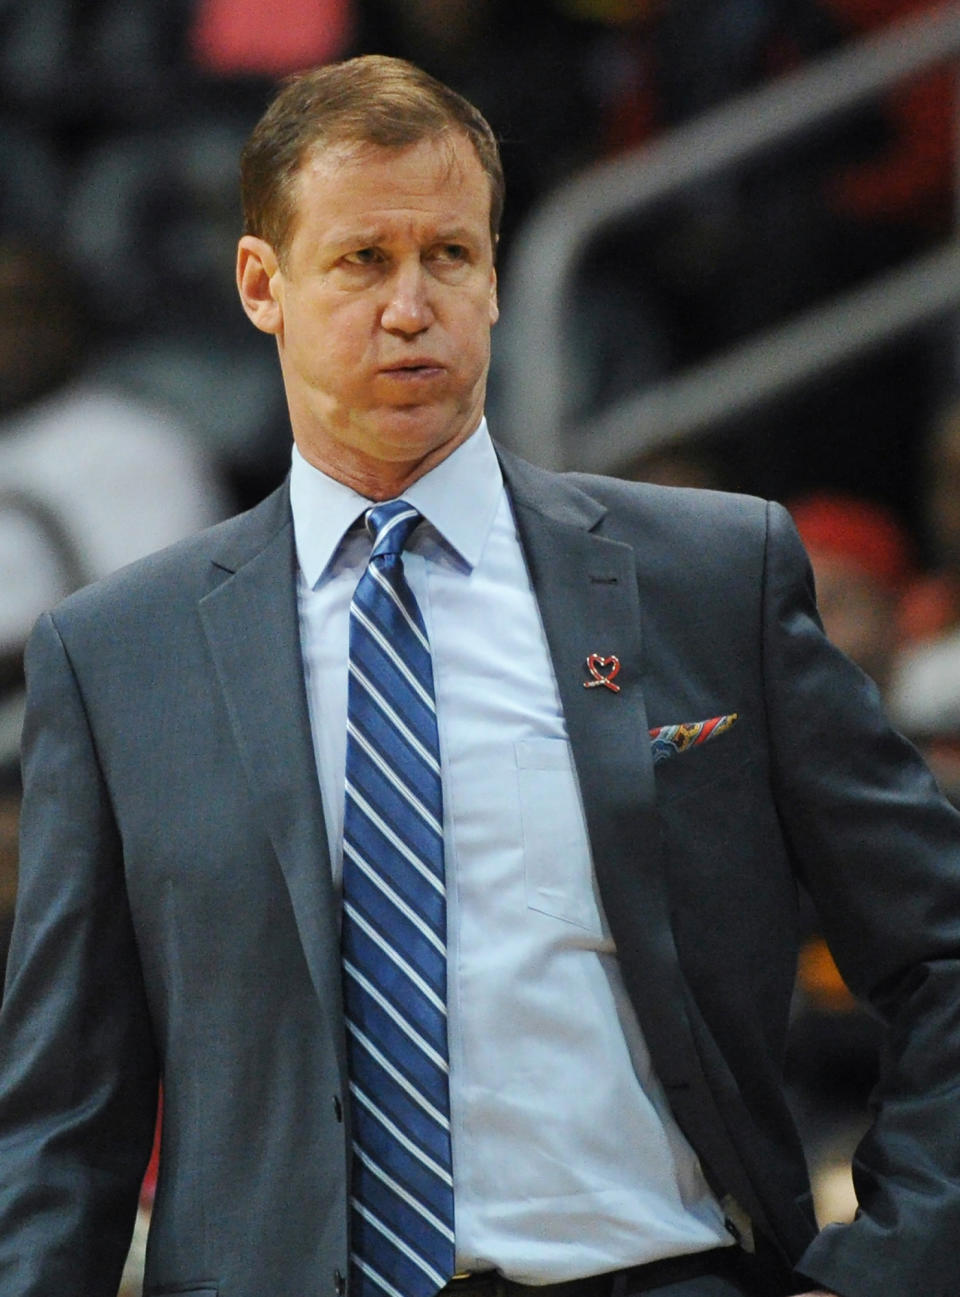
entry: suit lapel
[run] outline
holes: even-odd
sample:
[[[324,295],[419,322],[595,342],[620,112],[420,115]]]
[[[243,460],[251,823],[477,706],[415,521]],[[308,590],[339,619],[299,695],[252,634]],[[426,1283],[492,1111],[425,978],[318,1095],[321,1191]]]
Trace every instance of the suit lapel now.
[[[501,459],[551,654],[581,788],[599,890],[617,947],[619,964],[655,1067],[679,1123],[702,1160],[709,1179],[721,1197],[730,1192],[758,1220],[764,1216],[711,1093],[697,1049],[690,1014],[696,1014],[681,969],[674,940],[659,820],[655,807],[652,757],[642,685],[642,639],[635,552],[632,546],[596,534],[607,509],[565,480],[502,454]],[[583,688],[590,676],[585,662],[590,653],[620,658],[619,694],[604,687]]]
[[[598,536],[591,531],[605,511],[567,494],[566,507],[558,507],[555,492],[547,507],[530,492],[530,483],[510,472],[509,479],[520,533],[551,653],[583,798],[597,878],[624,971],[648,1034],[656,1037],[661,1014],[653,1011],[673,991],[678,968],[670,930],[654,796],[653,771],[641,679],[642,641],[634,557],[630,546]],[[664,1042],[656,1056],[658,1074],[665,1085],[687,1084],[691,1070],[691,1056],[673,1040]],[[591,653],[620,659],[619,692],[583,686],[591,678],[585,661]]]
[[[306,701],[296,603],[296,561],[285,487],[239,523],[214,560],[225,579],[200,601],[200,613],[254,801],[265,824],[285,878],[310,974],[325,1012],[340,999],[338,940],[330,861]],[[340,1029],[332,1030],[339,1043]]]

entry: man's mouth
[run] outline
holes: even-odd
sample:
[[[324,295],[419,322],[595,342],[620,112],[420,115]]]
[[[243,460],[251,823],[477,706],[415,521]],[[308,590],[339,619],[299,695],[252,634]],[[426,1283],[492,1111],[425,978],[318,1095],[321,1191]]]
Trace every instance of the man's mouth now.
[[[380,372],[390,377],[413,380],[425,377],[433,377],[443,372],[443,366],[437,361],[431,358],[418,358],[411,360],[405,360],[393,365],[384,366]]]

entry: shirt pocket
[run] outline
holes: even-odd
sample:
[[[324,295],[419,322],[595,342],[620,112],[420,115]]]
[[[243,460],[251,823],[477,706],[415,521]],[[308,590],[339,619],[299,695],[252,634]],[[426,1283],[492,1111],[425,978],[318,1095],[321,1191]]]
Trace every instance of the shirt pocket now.
[[[515,750],[523,842],[525,898],[528,908],[602,937],[604,928],[595,885],[591,853],[570,747],[565,739],[532,739],[515,743]]]

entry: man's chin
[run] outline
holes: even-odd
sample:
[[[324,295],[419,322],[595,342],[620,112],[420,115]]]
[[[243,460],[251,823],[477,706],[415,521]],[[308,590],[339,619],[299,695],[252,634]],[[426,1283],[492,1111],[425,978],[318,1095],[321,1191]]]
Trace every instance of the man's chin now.
[[[374,422],[369,435],[361,444],[368,452],[377,454],[388,462],[411,462],[447,449],[447,453],[466,439],[479,422],[480,415],[438,408],[431,404],[411,404],[398,406],[383,412]]]

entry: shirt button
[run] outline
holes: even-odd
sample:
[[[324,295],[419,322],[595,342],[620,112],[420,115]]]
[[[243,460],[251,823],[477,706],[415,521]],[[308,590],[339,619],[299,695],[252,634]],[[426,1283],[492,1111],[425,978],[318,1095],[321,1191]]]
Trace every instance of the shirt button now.
[[[334,1095],[332,1100],[335,1117],[338,1122],[342,1122],[343,1118],[343,1113],[342,1104],[339,1095]]]
[[[334,1286],[337,1297],[343,1297],[346,1286],[343,1274],[337,1268],[333,1274]]]

